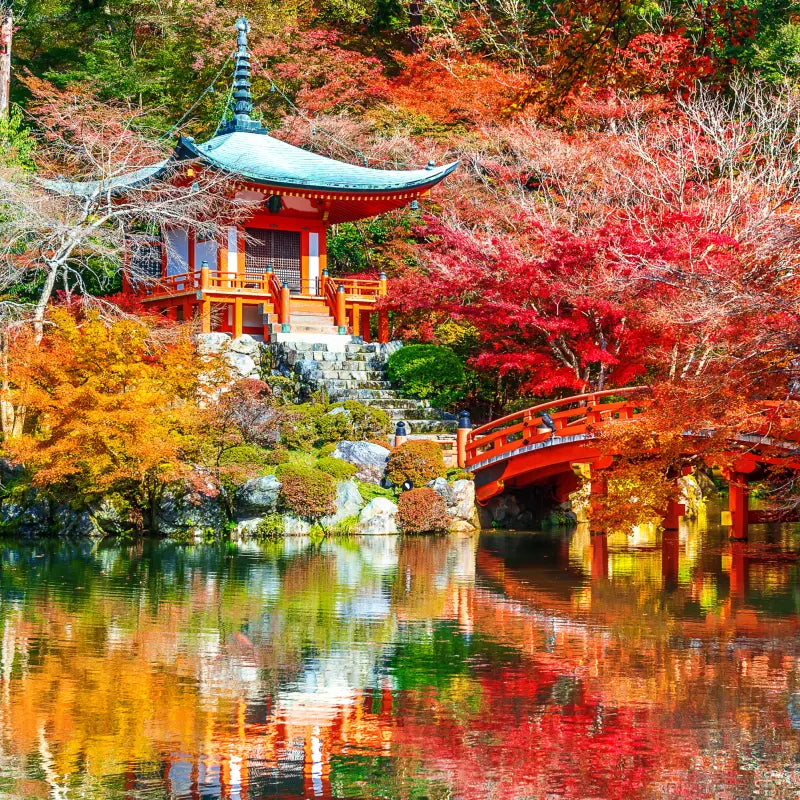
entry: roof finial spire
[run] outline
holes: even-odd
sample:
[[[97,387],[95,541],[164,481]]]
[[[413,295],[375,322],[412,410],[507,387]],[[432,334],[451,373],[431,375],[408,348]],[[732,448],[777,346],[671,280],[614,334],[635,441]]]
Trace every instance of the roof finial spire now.
[[[250,29],[249,23],[245,17],[241,16],[236,20],[237,40],[237,46],[233,84],[233,118],[221,127],[220,133],[230,133],[236,131],[259,133],[264,131],[260,122],[250,118],[253,110],[251,87],[251,70],[247,36]]]

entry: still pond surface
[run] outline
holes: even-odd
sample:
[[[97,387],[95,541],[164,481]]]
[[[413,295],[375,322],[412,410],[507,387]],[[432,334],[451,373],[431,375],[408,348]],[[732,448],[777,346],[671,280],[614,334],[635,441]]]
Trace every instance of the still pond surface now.
[[[722,528],[700,521],[675,534],[590,537],[588,532],[490,533],[470,538],[370,538],[314,543],[297,537],[270,544],[187,546],[153,540],[131,545],[1,544],[0,798],[186,798],[464,798],[775,798],[800,796],[800,535],[795,526],[756,526],[747,545],[729,544]]]

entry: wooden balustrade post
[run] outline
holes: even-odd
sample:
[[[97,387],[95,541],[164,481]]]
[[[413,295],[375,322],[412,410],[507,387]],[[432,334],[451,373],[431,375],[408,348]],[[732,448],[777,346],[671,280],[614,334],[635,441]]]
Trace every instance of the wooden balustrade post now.
[[[347,334],[346,301],[346,297],[344,285],[339,285],[336,295],[336,308],[335,321],[338,328],[338,334]]]
[[[329,279],[329,273],[327,269],[323,269],[320,281],[320,289],[319,293],[321,297],[326,297],[327,288],[327,284]]]
[[[287,283],[285,281],[281,287],[280,294],[279,317],[279,322],[281,325],[281,330],[284,334],[290,332],[290,291]]]
[[[459,415],[457,434],[457,466],[462,469],[466,468],[467,452],[467,446],[472,427],[469,410],[462,410]]]
[[[394,446],[395,448],[399,447],[404,444],[407,440],[408,436],[407,430],[404,421],[399,421],[396,427],[394,439]]]
[[[352,322],[352,329],[353,335],[357,337],[361,335],[361,311],[359,303],[353,303],[351,310]]]
[[[378,294],[381,296],[386,296],[388,293],[388,283],[386,274],[382,271],[379,276],[379,281]]]
[[[210,284],[210,270],[207,261],[203,260],[201,264],[200,279],[200,289],[204,290],[208,288]]]

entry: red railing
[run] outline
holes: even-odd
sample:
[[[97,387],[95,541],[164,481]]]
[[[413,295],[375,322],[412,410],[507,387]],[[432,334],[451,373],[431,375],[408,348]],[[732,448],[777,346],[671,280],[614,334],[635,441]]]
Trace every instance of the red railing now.
[[[629,419],[642,411],[647,404],[648,387],[639,386],[571,396],[562,400],[546,402],[490,422],[471,431],[466,443],[466,465],[468,469],[488,459],[495,461],[497,457],[512,453],[521,447],[554,438],[565,437],[590,432],[593,427],[615,419]],[[543,413],[548,413],[553,423],[554,431],[542,421]]]

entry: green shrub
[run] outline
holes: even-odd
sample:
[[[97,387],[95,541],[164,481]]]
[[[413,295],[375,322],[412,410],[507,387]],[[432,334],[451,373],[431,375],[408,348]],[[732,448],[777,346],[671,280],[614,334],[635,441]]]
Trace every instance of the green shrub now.
[[[317,443],[334,443],[345,440],[350,440],[354,439],[353,426],[347,413],[330,414],[327,413],[319,418],[317,425]]]
[[[318,404],[302,404],[287,409],[280,422],[280,433],[281,443],[291,450],[303,450],[308,452],[319,442],[319,420],[325,413],[325,406]]]
[[[282,485],[279,497],[279,506],[299,517],[313,520],[334,513],[337,482],[329,475],[320,470],[293,464],[283,464],[278,467],[276,474]]]
[[[340,407],[346,410],[349,420],[351,427],[351,440],[366,440],[381,439],[387,436],[391,430],[391,420],[387,412],[381,409],[368,406],[355,400],[348,400],[341,403],[334,404],[332,408]]]
[[[465,370],[463,362],[450,348],[427,344],[411,344],[403,347],[393,353],[388,360],[388,378],[400,384],[405,394],[418,399],[429,400],[433,405],[443,408],[450,408],[465,397]]]
[[[448,470],[447,477],[448,481],[452,483],[461,480],[465,480],[474,481],[475,477],[473,473],[462,469]]]
[[[348,401],[328,406],[323,403],[308,403],[285,408],[280,420],[280,435],[281,443],[291,449],[309,452],[314,448],[338,443],[344,440],[359,440],[386,437],[391,427],[390,419],[387,413],[380,409],[374,409],[356,401]],[[344,409],[339,413],[331,414],[327,411],[337,408]],[[325,455],[333,451],[333,446]]]
[[[449,528],[451,520],[447,512],[445,500],[429,486],[410,490],[401,494],[398,503],[397,522],[403,533],[413,534],[446,532]]]
[[[355,535],[357,531],[359,520],[358,514],[341,520],[332,526],[328,531],[328,535],[343,537]]]
[[[446,476],[446,469],[441,448],[435,441],[421,439],[408,441],[400,447],[392,450],[388,458],[387,467],[387,477],[393,484],[400,486],[407,480],[411,482],[414,487],[420,487],[437,478]]]
[[[282,537],[284,533],[284,522],[282,516],[276,513],[270,513],[260,520],[254,532],[255,539],[277,539]]]
[[[319,454],[320,458],[324,457],[329,456],[333,453],[336,448],[336,443],[329,443],[322,446],[319,450]]]
[[[338,481],[345,481],[350,479],[355,475],[358,470],[356,466],[340,459],[329,456],[326,456],[319,459],[317,463],[317,468],[326,474],[330,475]]]

